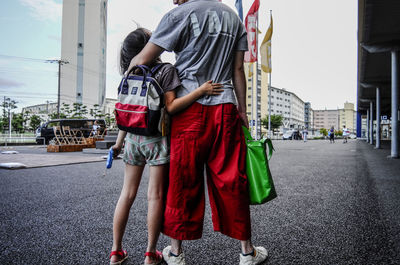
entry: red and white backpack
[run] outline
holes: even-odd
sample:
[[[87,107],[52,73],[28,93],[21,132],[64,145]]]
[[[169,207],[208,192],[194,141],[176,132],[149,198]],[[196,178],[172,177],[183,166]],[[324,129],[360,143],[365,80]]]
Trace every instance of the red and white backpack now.
[[[156,73],[163,64],[158,64],[151,69],[144,65],[139,65],[133,68],[127,75],[123,77],[118,89],[118,101],[115,105],[115,115],[118,128],[124,131],[140,135],[151,136],[158,134],[160,131],[159,126],[161,114],[164,104],[163,95],[163,91],[154,77]],[[137,72],[136,69],[140,69],[142,73],[141,75],[135,74],[129,74]]]

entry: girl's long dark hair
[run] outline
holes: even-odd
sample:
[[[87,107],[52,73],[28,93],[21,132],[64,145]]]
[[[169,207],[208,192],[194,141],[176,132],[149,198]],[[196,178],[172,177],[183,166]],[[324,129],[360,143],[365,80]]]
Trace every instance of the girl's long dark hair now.
[[[120,53],[120,73],[123,74],[126,72],[133,57],[134,58],[142,50],[149,40],[151,35],[150,31],[144,28],[139,28],[134,31],[128,34],[128,36],[123,41]]]

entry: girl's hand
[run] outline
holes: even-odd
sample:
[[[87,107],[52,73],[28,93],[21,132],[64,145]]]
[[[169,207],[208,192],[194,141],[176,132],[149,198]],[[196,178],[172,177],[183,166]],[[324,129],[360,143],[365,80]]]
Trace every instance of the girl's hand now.
[[[113,150],[113,157],[115,158],[120,154],[122,147],[121,145],[116,144],[111,147]]]
[[[199,89],[201,91],[202,95],[218,95],[222,93],[223,91],[223,89],[220,89],[224,86],[221,84],[217,83],[213,83],[211,79],[200,86]]]

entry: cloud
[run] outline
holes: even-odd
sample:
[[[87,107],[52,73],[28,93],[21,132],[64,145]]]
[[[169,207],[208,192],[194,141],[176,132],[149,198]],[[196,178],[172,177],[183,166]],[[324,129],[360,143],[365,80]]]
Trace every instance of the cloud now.
[[[47,36],[50,40],[54,40],[60,43],[61,43],[61,36],[55,35],[49,35]]]
[[[60,3],[56,3],[55,0],[19,0],[22,5],[27,6],[30,10],[32,17],[36,18],[36,19],[44,21],[48,20],[53,22],[59,20],[62,16],[62,4]]]
[[[24,86],[26,84],[17,81],[6,79],[0,77],[0,88],[12,88]]]

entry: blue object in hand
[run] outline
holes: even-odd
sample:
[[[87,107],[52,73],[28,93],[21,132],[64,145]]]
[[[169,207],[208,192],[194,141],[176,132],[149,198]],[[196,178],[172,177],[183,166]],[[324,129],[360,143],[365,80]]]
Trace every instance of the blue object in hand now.
[[[111,147],[108,154],[106,165],[107,170],[108,169],[112,167],[113,157],[113,150]]]

